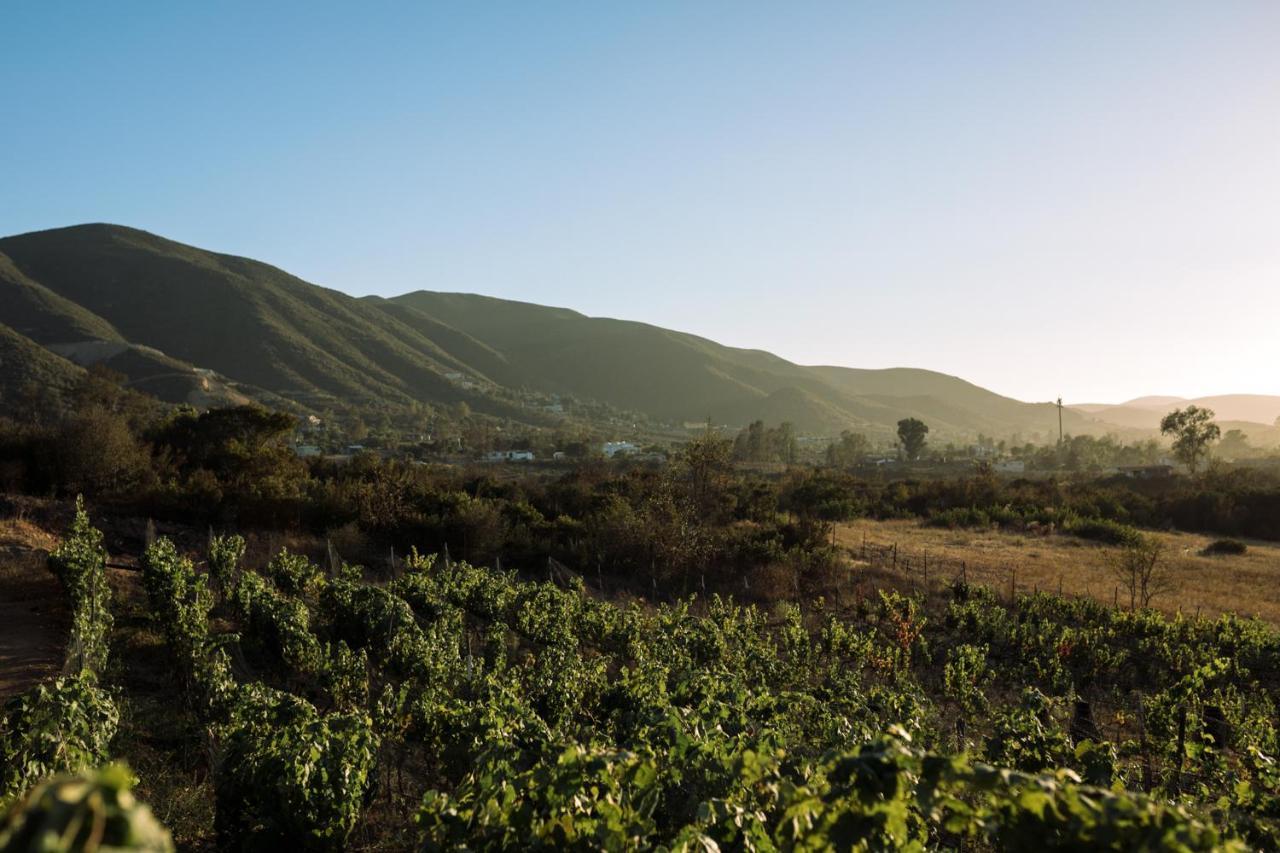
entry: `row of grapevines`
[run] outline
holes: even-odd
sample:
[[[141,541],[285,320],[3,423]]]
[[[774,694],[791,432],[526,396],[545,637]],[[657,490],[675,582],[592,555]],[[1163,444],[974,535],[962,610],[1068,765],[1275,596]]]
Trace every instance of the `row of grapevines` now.
[[[49,564],[64,588],[72,617],[68,650],[68,668],[76,672],[100,673],[105,667],[109,653],[108,638],[113,622],[111,614],[111,592],[106,576],[106,551],[102,544],[103,534],[91,524],[82,499],[78,497],[73,523],[60,544],[50,555]]]
[[[281,665],[325,686],[341,712],[324,714],[306,699],[259,684],[235,684],[224,654],[208,640],[190,671],[216,674],[223,703],[205,703],[219,739],[218,822],[227,842],[293,835],[316,847],[337,844],[358,818],[376,764],[402,782],[407,772],[424,792],[417,814],[427,848],[489,847],[822,849],[957,846],[1070,849],[1220,849],[1275,840],[1277,789],[1270,737],[1257,725],[1273,696],[1275,633],[1228,620],[1191,624],[1144,614],[1106,616],[1052,597],[1028,596],[1007,609],[982,590],[959,588],[940,614],[919,599],[886,592],[862,602],[853,614],[816,619],[792,605],[767,613],[716,598],[648,609],[599,601],[577,585],[523,582],[513,574],[414,556],[404,576],[384,588],[363,583],[355,570],[329,579],[299,556],[279,555],[259,574],[236,570],[237,548],[214,542],[209,561],[247,636]],[[1131,683],[1144,689],[1144,748],[1065,725],[1063,706],[1106,681],[1106,667],[1139,668]],[[1192,708],[1181,720],[1187,762],[1171,762],[1173,784],[1147,785],[1134,770],[1173,739],[1169,702]],[[1195,737],[1210,698],[1237,728],[1238,750]],[[315,762],[359,771],[344,800]],[[974,749],[985,761],[912,745],[947,741],[954,722],[959,750]],[[156,613],[180,626],[185,617],[156,604]],[[1124,791],[1142,781],[1151,795]],[[309,791],[296,771],[314,773]]]
[[[371,780],[378,740],[367,713],[356,711],[322,714],[307,700],[260,683],[237,683],[226,652],[208,632],[208,614],[212,602],[204,592],[204,582],[188,558],[178,555],[170,541],[161,538],[148,549],[143,560],[144,579],[153,611],[188,676],[195,707],[211,729],[216,746],[215,779],[219,844],[231,847],[288,841],[305,849],[342,849],[358,818]],[[288,606],[288,599],[255,574],[237,572],[233,560],[243,549],[236,543],[216,539],[212,549],[216,560],[234,556],[220,567],[220,583],[235,587],[232,596],[245,616],[266,627],[283,659],[304,661],[319,668],[322,656],[309,629],[303,639],[303,611]]]
[[[0,850],[66,851],[100,849],[130,849],[167,853],[173,849],[171,837],[143,804],[137,802],[129,791],[135,781],[124,765],[110,765],[99,771],[90,769],[106,762],[120,713],[112,696],[98,684],[109,655],[109,634],[113,624],[102,534],[92,524],[79,497],[72,525],[48,561],[65,589],[71,620],[66,659],[66,674],[7,701],[0,728],[0,800],[14,799],[0,821]],[[34,784],[24,796],[14,796]]]
[[[627,849],[658,844],[701,849],[726,845],[751,849],[910,848],[967,838],[1018,849],[1031,841],[1053,847],[1218,849],[1229,842],[1179,806],[1083,785],[1068,770],[1048,775],[1018,773],[909,749],[909,734],[851,753],[838,748],[815,759],[812,746],[870,739],[867,724],[888,729],[894,716],[923,725],[909,670],[930,657],[918,605],[899,596],[881,596],[868,613],[869,633],[832,621],[815,635],[792,609],[765,632],[759,613],[718,602],[696,618],[682,605],[649,615],[615,608],[548,584],[523,584],[510,577],[460,564],[437,566],[424,562],[396,584],[421,615],[437,614],[448,605],[464,607],[469,615],[504,623],[537,657],[528,666],[491,674],[519,685],[512,698],[497,690],[471,697],[475,716],[506,715],[513,728],[498,725],[470,763],[474,768],[451,789],[428,792],[418,816],[428,848],[562,846]],[[539,678],[548,678],[576,713],[540,703]],[[543,737],[521,720],[530,711],[553,728]],[[887,685],[867,684],[858,672],[884,674]],[[596,679],[601,657],[614,678]],[[953,680],[966,678],[963,665],[955,666]],[[437,711],[448,720],[448,702]]]
[[[64,587],[71,616],[65,669],[67,674],[8,699],[0,717],[0,803],[55,773],[76,772],[102,763],[108,759],[108,747],[118,725],[119,712],[111,695],[99,685],[99,674],[106,664],[109,650],[108,637],[111,627],[110,592],[105,573],[106,554],[100,531],[93,527],[81,499],[77,499],[75,518],[57,549],[50,555],[49,563]]]

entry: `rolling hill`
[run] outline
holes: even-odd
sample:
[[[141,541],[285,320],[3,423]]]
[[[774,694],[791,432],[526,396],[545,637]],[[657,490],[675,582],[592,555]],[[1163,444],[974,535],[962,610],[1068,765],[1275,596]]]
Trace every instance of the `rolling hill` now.
[[[1243,421],[1273,425],[1280,416],[1280,396],[1249,394],[1233,394],[1231,395],[1217,395],[1194,398],[1175,398],[1172,405],[1161,405],[1152,398],[1144,398],[1121,404],[1127,407],[1137,407],[1155,410],[1163,414],[1174,408],[1192,405],[1213,410],[1222,419],[1233,421]]]
[[[47,350],[7,325],[0,324],[0,400],[12,400],[34,388],[45,389],[56,394],[70,390],[78,383],[84,372],[82,368]]]
[[[203,251],[137,230],[108,225],[86,225],[0,239],[0,249],[17,272],[16,282],[36,284],[44,300],[25,299],[21,316],[12,316],[9,304],[0,304],[0,321],[31,329],[45,345],[92,353],[103,349],[94,342],[127,341],[163,363],[146,364],[138,349],[123,370],[134,383],[174,372],[175,363],[221,375],[251,393],[261,390],[316,407],[340,399],[360,405],[406,405],[416,400],[466,401],[496,412],[504,406],[463,391],[444,377],[446,372],[471,370],[392,312],[338,292],[315,286],[258,261]]]
[[[1049,437],[1057,432],[1057,409],[1049,403],[1020,403],[944,373],[908,368],[877,370],[798,365],[767,352],[727,347],[701,337],[637,322],[589,317],[572,310],[468,294],[420,291],[393,298],[358,298],[310,283],[260,261],[203,250],[123,226],[96,223],[0,238],[0,320],[11,334],[9,363],[38,352],[17,339],[41,347],[41,364],[103,364],[126,375],[131,385],[167,400],[205,403],[256,396],[318,409],[338,403],[384,409],[421,403],[468,403],[475,411],[532,422],[548,422],[545,412],[519,403],[524,392],[567,395],[674,424],[707,419],[728,425],[789,420],[806,433],[831,435],[847,428],[888,435],[901,417],[925,419],[936,438],[965,438],[979,433]],[[1103,414],[1069,410],[1063,414],[1067,431],[1098,433],[1115,428]],[[66,357],[49,363],[43,353]]]
[[[936,435],[1049,433],[1057,430],[1056,408],[1049,404],[1028,404],[1001,396],[960,379],[933,371],[904,368],[880,370],[800,366],[767,352],[727,347],[697,336],[630,321],[589,317],[571,310],[468,294],[417,291],[391,300],[412,307],[470,335],[506,358],[507,380],[548,393],[564,393],[600,400],[670,421],[712,419],[719,423],[741,425],[757,418],[772,422],[790,420],[806,431],[830,433],[849,428],[889,433],[900,418],[916,416],[928,422]],[[1065,428],[1079,432],[1105,431],[1105,426],[1085,414],[1066,412]]]
[[[1118,404],[1084,404],[1071,407],[1083,413],[1106,421],[1139,429],[1158,429],[1161,418],[1170,411],[1191,405],[1212,410],[1223,429],[1233,428],[1275,427],[1280,419],[1280,395],[1235,394],[1188,398],[1165,396],[1146,396]]]

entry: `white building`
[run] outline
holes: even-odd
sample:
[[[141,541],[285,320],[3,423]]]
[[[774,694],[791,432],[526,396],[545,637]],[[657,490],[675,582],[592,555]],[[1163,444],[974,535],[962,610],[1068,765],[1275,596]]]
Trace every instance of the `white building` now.
[[[607,458],[613,458],[619,455],[626,456],[638,452],[641,448],[637,445],[628,441],[617,441],[613,442],[605,442],[602,449],[603,455]]]
[[[532,451],[524,450],[506,450],[504,451],[492,451],[486,454],[485,461],[490,462],[534,461],[534,455]]]

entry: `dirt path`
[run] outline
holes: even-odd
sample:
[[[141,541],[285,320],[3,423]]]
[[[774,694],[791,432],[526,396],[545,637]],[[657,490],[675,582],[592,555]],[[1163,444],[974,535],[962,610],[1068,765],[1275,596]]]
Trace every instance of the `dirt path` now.
[[[0,549],[0,700],[18,693],[61,673],[68,626],[68,617],[58,582],[45,567],[46,551],[8,545]]]

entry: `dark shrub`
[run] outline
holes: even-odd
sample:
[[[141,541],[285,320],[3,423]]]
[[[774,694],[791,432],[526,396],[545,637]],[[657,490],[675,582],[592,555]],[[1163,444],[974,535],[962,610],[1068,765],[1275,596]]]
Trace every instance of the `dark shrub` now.
[[[1070,520],[1063,526],[1067,532],[1078,537],[1113,545],[1125,545],[1138,541],[1141,535],[1135,528],[1108,519],[1094,518],[1075,518]]]
[[[1247,549],[1247,545],[1239,540],[1231,539],[1219,539],[1214,541],[1205,547],[1202,553],[1209,556],[1240,555],[1246,553]]]

